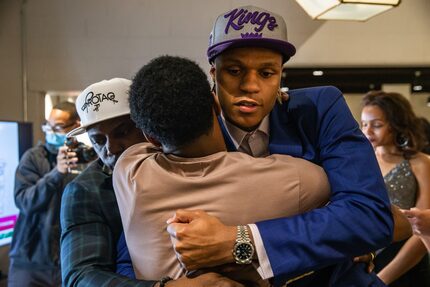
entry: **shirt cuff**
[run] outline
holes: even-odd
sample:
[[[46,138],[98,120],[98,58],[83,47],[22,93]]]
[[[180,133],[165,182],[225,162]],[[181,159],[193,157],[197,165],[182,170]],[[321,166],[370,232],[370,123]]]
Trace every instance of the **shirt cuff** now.
[[[255,266],[257,271],[263,279],[268,279],[273,277],[273,271],[271,267],[270,262],[265,249],[264,246],[260,233],[257,226],[254,224],[248,224],[248,226],[251,230],[255,247],[258,259],[258,263],[255,263],[254,266]]]

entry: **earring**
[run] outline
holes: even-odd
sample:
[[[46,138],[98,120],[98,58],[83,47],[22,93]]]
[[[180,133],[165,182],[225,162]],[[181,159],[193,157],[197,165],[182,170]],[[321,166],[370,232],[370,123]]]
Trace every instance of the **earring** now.
[[[277,99],[278,103],[282,105],[283,101],[282,93],[281,89],[278,89],[277,94]]]
[[[406,135],[402,134],[398,134],[396,137],[396,142],[399,147],[403,149],[404,149],[408,146],[409,142],[409,138]]]

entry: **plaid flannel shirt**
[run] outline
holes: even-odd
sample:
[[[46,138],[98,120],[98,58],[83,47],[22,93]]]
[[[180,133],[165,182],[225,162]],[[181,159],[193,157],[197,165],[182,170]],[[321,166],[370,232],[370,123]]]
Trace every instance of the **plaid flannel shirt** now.
[[[115,273],[116,267],[117,252],[116,245],[123,228],[112,184],[112,175],[106,172],[101,161],[97,160],[93,163],[73,181],[67,185],[62,198],[61,213],[61,225],[62,229],[61,242],[61,256],[62,274],[64,286],[134,286],[149,287],[154,285],[155,281],[138,281]]]

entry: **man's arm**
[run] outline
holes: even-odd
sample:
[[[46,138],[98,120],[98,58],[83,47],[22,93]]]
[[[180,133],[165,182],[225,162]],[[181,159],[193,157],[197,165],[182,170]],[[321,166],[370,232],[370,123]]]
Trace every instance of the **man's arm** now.
[[[318,125],[317,144],[316,148],[319,152],[319,160],[327,175],[331,188],[330,204],[322,208],[300,215],[289,218],[270,220],[256,223],[260,233],[275,276],[287,278],[293,276],[339,262],[345,259],[373,251],[389,244],[392,240],[393,224],[389,201],[383,179],[371,145],[362,133],[352,116],[341,93],[333,87],[318,88],[318,96],[313,98],[318,109],[318,116],[316,124]]]
[[[116,220],[120,221],[119,213],[117,209],[115,196],[112,190],[107,189],[100,192],[96,191],[97,185],[91,191],[74,181],[67,186],[63,195],[61,211],[61,222],[62,228],[61,245],[62,275],[64,286],[94,286],[153,287],[157,287],[159,281],[150,280],[144,281],[133,279],[131,275],[132,269],[124,270],[121,273],[130,277],[124,276],[116,273],[117,256],[116,247],[119,234],[122,230],[121,224],[112,223]],[[201,287],[205,286],[222,287],[242,287],[244,286],[216,273],[206,273],[193,278],[182,277],[176,280],[169,281],[165,286],[180,287]],[[123,245],[121,265],[131,267],[131,261],[126,262],[129,258],[127,246]],[[112,216],[108,219],[102,212],[103,208]]]
[[[243,285],[219,274],[209,270],[205,270],[202,272],[196,273],[189,277],[183,276],[175,280],[170,280],[166,282],[165,286],[178,287],[203,287],[207,286],[216,287],[244,287]],[[120,238],[118,242],[118,251],[117,272],[122,274],[131,278],[135,278],[132,264],[126,243],[125,238],[123,233]],[[156,283],[153,287],[158,287],[160,283]]]
[[[94,190],[89,190],[72,181],[66,188],[62,198],[61,215],[62,236],[61,237],[61,260],[63,281],[65,286],[134,286],[149,287],[154,285],[155,281],[139,281],[131,279],[115,273],[116,267],[116,238],[107,221],[108,220],[102,213],[103,205],[110,206],[111,213],[115,213],[115,198],[113,192],[111,196],[108,194],[109,190],[103,190],[103,196],[97,191],[98,187],[94,185]],[[119,224],[117,233],[121,232],[121,227]],[[118,211],[116,216],[120,217]]]
[[[28,214],[41,209],[47,209],[53,195],[57,193],[61,193],[64,187],[63,182],[67,175],[61,172],[56,168],[51,169],[49,161],[46,158],[42,151],[35,149],[31,149],[24,154],[17,168],[15,176],[15,188],[14,193],[15,203],[21,213]]]

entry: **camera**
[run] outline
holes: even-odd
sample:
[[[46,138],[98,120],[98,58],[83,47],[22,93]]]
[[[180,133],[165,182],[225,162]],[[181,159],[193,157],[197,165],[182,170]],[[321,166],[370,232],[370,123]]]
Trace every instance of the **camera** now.
[[[83,164],[88,163],[98,158],[97,154],[93,148],[82,143],[77,141],[75,138],[68,138],[65,143],[68,148],[68,151],[77,153],[76,154],[77,159],[78,157],[78,164]]]

